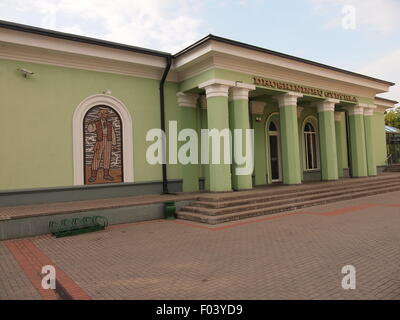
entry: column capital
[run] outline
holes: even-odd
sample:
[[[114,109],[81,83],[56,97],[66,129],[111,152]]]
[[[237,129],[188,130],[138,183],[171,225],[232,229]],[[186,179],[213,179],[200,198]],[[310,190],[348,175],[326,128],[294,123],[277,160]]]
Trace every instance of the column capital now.
[[[335,107],[335,103],[336,104],[340,103],[340,100],[329,98],[322,101],[320,101],[315,103],[317,107],[317,112],[323,112],[327,111],[330,112],[334,112]]]
[[[349,116],[350,115],[363,115],[364,113],[364,107],[362,105],[359,104],[357,105],[348,106],[347,108]]]
[[[245,83],[236,82],[235,87],[231,87],[230,90],[229,99],[232,100],[248,100],[250,90],[251,91],[256,89],[255,85],[253,85]]]
[[[303,97],[303,95],[299,93],[293,92],[288,92],[286,93],[274,96],[273,98],[277,99],[279,104],[279,107],[292,106],[297,106],[297,99]]]
[[[194,94],[188,93],[179,92],[175,95],[177,96],[178,106],[181,107],[185,107],[196,108],[197,106],[197,101],[199,97],[199,95],[198,94]]]
[[[266,102],[256,101],[251,101],[250,104],[251,113],[254,114],[258,115],[262,115],[264,114],[264,110],[266,105]]]
[[[235,86],[235,82],[233,81],[226,80],[220,79],[212,79],[202,83],[198,86],[201,90],[203,88],[205,89],[207,98],[218,97],[228,97],[229,92],[229,88]]]
[[[364,116],[373,116],[374,112],[374,111],[377,107],[374,105],[369,105],[368,107],[364,107]]]
[[[339,122],[343,120],[344,116],[344,112],[336,112],[334,113],[335,121],[337,121]]]

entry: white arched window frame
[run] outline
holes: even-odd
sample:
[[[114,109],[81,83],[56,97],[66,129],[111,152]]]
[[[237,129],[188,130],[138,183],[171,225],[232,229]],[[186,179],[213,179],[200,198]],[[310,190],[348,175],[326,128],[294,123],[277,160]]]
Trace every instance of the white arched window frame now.
[[[302,129],[303,158],[304,171],[316,171],[320,170],[320,153],[319,149],[318,128],[318,123],[317,119],[313,116],[308,116],[303,120]],[[312,130],[306,130],[307,124],[311,124]]]
[[[86,113],[92,108],[99,105],[105,105],[115,110],[118,114],[122,122],[122,141],[123,163],[123,182],[134,182],[133,161],[133,141],[132,118],[126,106],[118,99],[109,95],[99,94],[97,95],[89,96],[78,105],[73,115],[73,152],[74,174],[74,185],[84,185],[84,161],[83,146],[84,142],[83,123]]]
[[[282,177],[282,169],[281,150],[280,131],[279,114],[280,113],[276,112],[270,114],[267,118],[265,125],[265,131],[267,135],[266,144],[267,156],[269,163],[270,161],[271,157],[270,148],[270,141],[269,137],[272,136],[277,136],[278,153],[279,179],[275,180],[270,180],[273,182],[277,182],[281,181]],[[276,129],[277,130],[271,131],[270,132],[270,127],[271,123],[273,123]],[[267,171],[268,171],[268,175],[272,175],[271,170],[271,164],[270,162]]]

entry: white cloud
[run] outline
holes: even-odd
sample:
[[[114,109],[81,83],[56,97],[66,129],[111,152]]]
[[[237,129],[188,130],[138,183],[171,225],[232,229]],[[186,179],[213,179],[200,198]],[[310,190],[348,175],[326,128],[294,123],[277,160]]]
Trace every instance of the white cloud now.
[[[341,9],[346,5],[353,5],[356,9],[356,19],[357,27],[384,34],[394,31],[400,27],[400,1],[396,0],[317,0],[310,0],[315,13],[319,15],[327,15],[332,16],[325,26],[329,27],[341,27],[341,23],[343,16]]]
[[[195,16],[198,6],[195,1],[189,0],[81,0],[33,0],[29,1],[21,0],[1,0],[0,5],[0,19],[15,21],[17,12],[18,22],[32,24],[33,20],[41,27],[91,36],[138,46],[167,51],[173,53],[191,44],[204,35],[201,31],[202,21]]]
[[[381,95],[381,96],[399,101],[400,101],[400,48],[372,62],[364,67],[360,71],[361,73],[370,75],[376,77],[391,81],[396,83],[396,86],[392,87],[389,92]]]

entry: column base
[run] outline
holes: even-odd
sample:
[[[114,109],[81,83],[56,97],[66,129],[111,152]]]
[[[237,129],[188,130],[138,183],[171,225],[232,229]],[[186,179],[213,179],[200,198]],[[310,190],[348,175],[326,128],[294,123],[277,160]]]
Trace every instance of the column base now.
[[[205,192],[212,193],[223,193],[234,192],[234,190],[228,190],[226,191],[207,191]]]
[[[232,190],[236,192],[239,191],[247,191],[255,189],[253,188],[245,188],[241,189],[234,189]]]

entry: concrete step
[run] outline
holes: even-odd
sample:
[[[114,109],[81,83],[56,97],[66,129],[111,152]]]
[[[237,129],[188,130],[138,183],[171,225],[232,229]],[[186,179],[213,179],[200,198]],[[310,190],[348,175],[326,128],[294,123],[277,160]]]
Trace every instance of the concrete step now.
[[[302,191],[311,190],[320,190],[339,187],[342,187],[376,183],[385,181],[387,182],[400,180],[400,176],[379,176],[377,177],[347,179],[338,181],[326,182],[317,185],[313,184],[309,185],[305,184],[293,186],[281,185],[271,187],[267,189],[253,189],[249,191],[243,191],[239,193],[235,192],[218,193],[202,195],[197,198],[198,202],[205,202],[209,203],[214,202],[218,203],[219,206],[221,202],[227,201],[256,198],[260,196],[277,195],[281,195],[284,188],[285,194],[289,194]]]
[[[181,211],[177,213],[177,217],[183,219],[215,225],[216,224],[232,221],[264,215],[299,209],[319,205],[368,196],[390,192],[400,191],[400,184],[395,184],[397,185],[379,188],[353,192],[316,199],[284,204],[268,207],[260,208],[214,216],[197,213]]]
[[[293,204],[293,203],[319,199],[327,197],[354,193],[371,190],[378,190],[386,188],[388,185],[382,182],[378,185],[357,187],[345,188],[334,190],[328,190],[316,193],[304,192],[291,196],[288,200],[288,197],[284,195],[279,197],[265,198],[258,198],[244,204],[241,204],[242,201],[232,201],[231,205],[220,208],[213,208],[191,205],[182,208],[182,211],[214,216],[237,212],[239,212],[270,207],[287,204]],[[400,181],[394,183],[393,181],[390,186],[400,186]]]
[[[370,188],[389,185],[390,184],[400,182],[400,179],[389,180],[374,180],[369,183],[364,183],[343,185],[339,184],[335,185],[331,185],[328,187],[321,186],[318,188],[313,188],[297,189],[293,192],[288,193],[284,192],[270,194],[267,190],[263,192],[259,192],[254,196],[245,198],[226,200],[225,198],[221,201],[193,201],[190,206],[193,207],[198,207],[212,209],[216,210],[229,207],[251,204],[260,202],[265,203],[280,200],[286,200],[302,196],[309,196],[311,193],[323,195],[325,193],[363,188]],[[196,212],[202,212],[202,209],[192,209]]]
[[[383,170],[386,172],[400,172],[400,164],[391,164],[393,165],[389,165]]]

